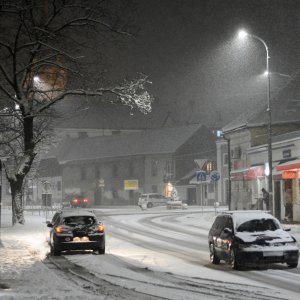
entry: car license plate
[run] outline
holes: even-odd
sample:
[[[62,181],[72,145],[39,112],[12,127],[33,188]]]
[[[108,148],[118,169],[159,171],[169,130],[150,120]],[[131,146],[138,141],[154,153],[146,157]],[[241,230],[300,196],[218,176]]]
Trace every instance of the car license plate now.
[[[89,240],[90,239],[86,236],[82,237],[75,237],[73,238],[73,242],[88,242]]]
[[[270,251],[268,252],[264,252],[263,255],[264,257],[277,256],[283,256],[283,251]]]

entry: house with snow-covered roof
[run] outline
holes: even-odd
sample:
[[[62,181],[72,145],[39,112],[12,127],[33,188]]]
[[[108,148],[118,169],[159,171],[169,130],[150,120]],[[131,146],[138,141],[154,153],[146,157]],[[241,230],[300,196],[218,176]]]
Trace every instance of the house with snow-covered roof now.
[[[194,168],[194,160],[201,158],[215,159],[215,136],[209,129],[202,125],[192,125],[181,127],[168,127],[157,129],[150,129],[139,132],[116,135],[79,138],[75,139],[69,138],[57,152],[57,159],[62,168],[62,183],[64,195],[75,193],[83,194],[89,198],[91,204],[100,205],[123,204],[136,204],[138,195],[142,193],[157,193],[166,194],[167,183],[174,183]]]

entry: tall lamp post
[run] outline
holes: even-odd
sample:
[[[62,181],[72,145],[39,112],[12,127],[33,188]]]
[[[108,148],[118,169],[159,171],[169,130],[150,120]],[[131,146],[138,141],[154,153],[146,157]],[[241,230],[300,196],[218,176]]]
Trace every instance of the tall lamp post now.
[[[267,101],[268,123],[267,131],[268,137],[268,145],[267,149],[268,155],[268,165],[265,172],[268,177],[268,189],[272,203],[272,207],[273,206],[273,193],[272,170],[272,111],[271,106],[270,87],[270,83],[269,60],[269,52],[268,47],[264,40],[259,37],[255,35],[250,34],[243,30],[242,30],[238,32],[239,38],[242,38],[249,37],[259,41],[260,42],[264,45],[266,52],[266,65],[267,87]],[[275,204],[272,208],[274,215],[278,218],[280,218],[280,211],[279,206],[276,202]]]

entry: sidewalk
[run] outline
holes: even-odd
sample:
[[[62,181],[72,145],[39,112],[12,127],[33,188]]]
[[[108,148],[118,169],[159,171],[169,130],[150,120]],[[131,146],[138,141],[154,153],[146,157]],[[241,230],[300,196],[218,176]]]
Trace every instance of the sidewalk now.
[[[3,300],[9,299],[20,300],[26,299],[31,300],[42,299],[47,300],[52,299],[58,300],[73,299],[77,300],[82,299],[96,299],[91,296],[77,289],[75,284],[71,283],[60,277],[59,277],[48,268],[42,262],[46,257],[49,252],[49,246],[46,240],[50,230],[47,228],[45,216],[35,214],[25,213],[26,221],[25,225],[16,224],[15,226],[8,226],[0,228],[0,299]],[[3,224],[9,224],[11,215],[7,210],[4,214]]]

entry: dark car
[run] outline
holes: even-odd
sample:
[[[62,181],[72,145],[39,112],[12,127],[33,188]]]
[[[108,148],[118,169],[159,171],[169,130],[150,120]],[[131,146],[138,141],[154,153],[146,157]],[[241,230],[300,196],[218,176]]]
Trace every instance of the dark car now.
[[[51,222],[47,222],[47,226],[51,228],[50,233],[50,246],[51,254],[59,256],[62,251],[81,250],[89,250],[98,251],[99,254],[105,254],[105,235],[103,223],[98,221],[94,213],[87,210],[74,209],[72,210],[62,210],[55,213]]]
[[[87,197],[80,195],[73,195],[68,197],[70,205],[72,206],[70,207],[80,207],[84,208],[89,206],[89,201]]]
[[[287,232],[289,229],[284,230],[279,221],[270,214],[263,211],[228,211],[217,216],[209,232],[208,241],[210,253],[210,261],[214,264],[219,264],[221,259],[231,265],[232,269],[239,269],[244,266],[258,266],[263,264],[278,263],[285,263],[292,268],[296,268],[298,264],[299,254],[299,250],[295,238]]]

